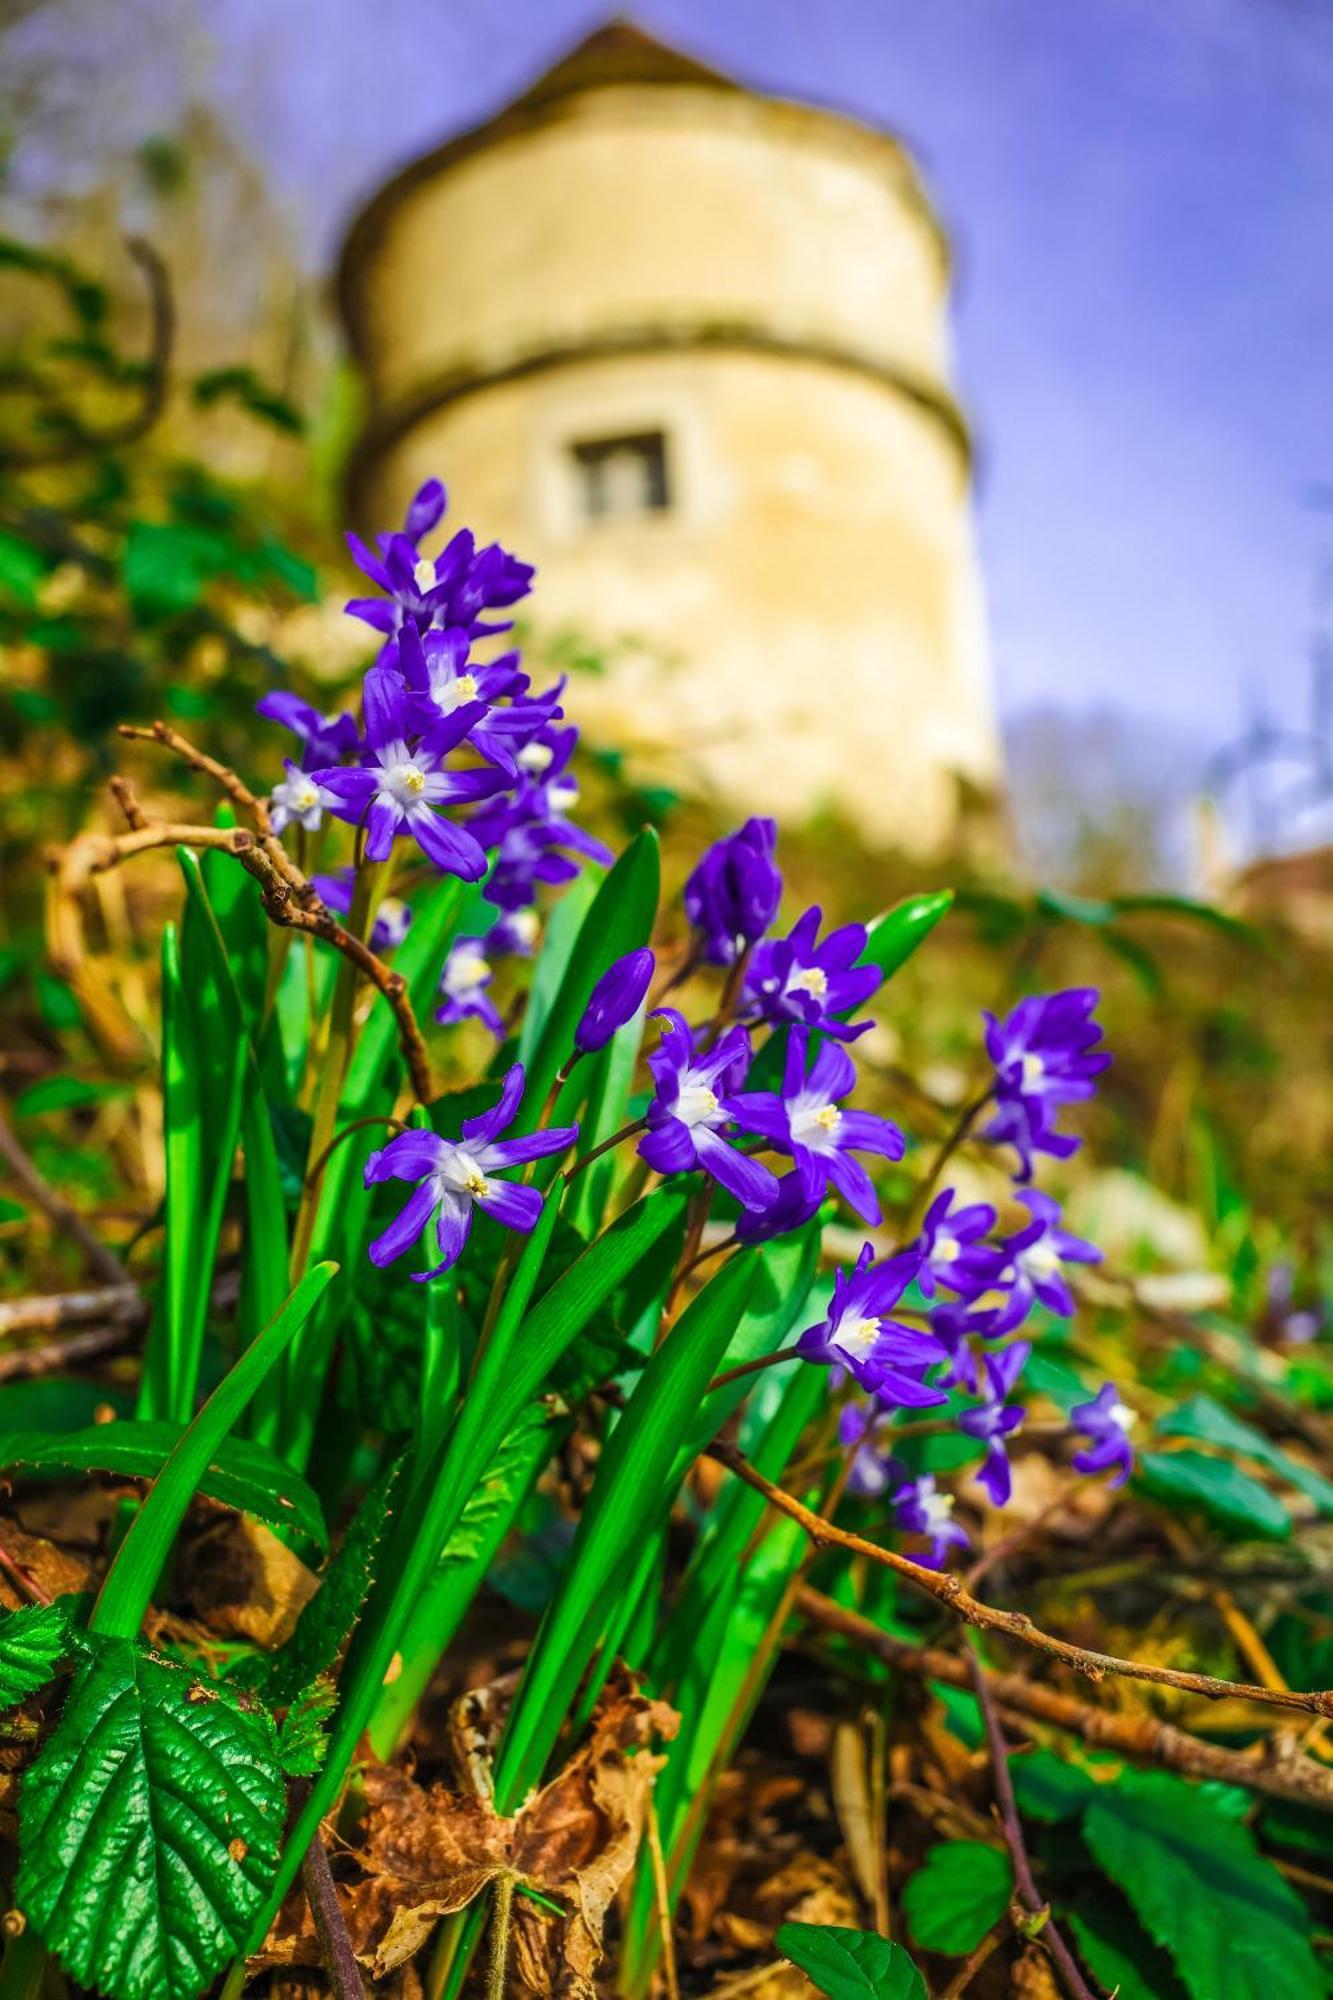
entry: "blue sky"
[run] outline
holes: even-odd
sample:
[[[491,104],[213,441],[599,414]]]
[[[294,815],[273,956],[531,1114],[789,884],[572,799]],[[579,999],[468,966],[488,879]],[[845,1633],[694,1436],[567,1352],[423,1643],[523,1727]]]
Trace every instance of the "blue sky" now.
[[[978,508],[1001,702],[1009,715],[1046,701],[1085,710],[1111,701],[1205,752],[1230,733],[1257,692],[1292,721],[1304,712],[1317,568],[1333,543],[1333,516],[1310,509],[1309,490],[1333,479],[1333,0],[656,0],[632,12],[642,25],[765,88],[833,103],[900,132],[914,149],[958,246],[957,369],[980,445]],[[345,217],[384,174],[435,140],[493,110],[609,11],[574,0],[131,0],[86,14],[84,32],[134,40],[136,115],[167,120],[173,91],[201,89],[266,168],[318,265],[328,261]]]

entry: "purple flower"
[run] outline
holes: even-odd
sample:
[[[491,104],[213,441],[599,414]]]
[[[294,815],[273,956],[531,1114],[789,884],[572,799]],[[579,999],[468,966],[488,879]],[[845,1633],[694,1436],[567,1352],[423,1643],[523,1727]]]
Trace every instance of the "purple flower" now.
[[[377,953],[396,948],[404,941],[411,926],[413,915],[410,905],[398,898],[386,897],[378,904],[369,942],[371,949]],[[354,897],[355,871],[350,866],[329,874],[318,874],[313,877],[313,885],[326,906],[344,916],[350,915]]]
[[[584,1012],[574,1032],[575,1047],[582,1053],[592,1053],[602,1048],[616,1031],[632,1019],[643,1002],[655,970],[655,958],[651,948],[642,947],[616,960],[595,984]]]
[[[437,1276],[457,1262],[470,1232],[474,1204],[509,1228],[526,1233],[532,1230],[541,1211],[542,1195],[534,1187],[497,1181],[494,1174],[566,1149],[577,1137],[577,1127],[540,1131],[508,1140],[498,1139],[518,1112],[524,1085],[524,1068],[516,1063],[506,1075],[499,1100],[490,1111],[463,1121],[460,1140],[454,1143],[430,1131],[408,1130],[368,1158],[363,1175],[368,1187],[393,1179],[419,1183],[396,1220],[369,1247],[370,1260],[380,1267],[392,1262],[432,1229],[440,1262],[429,1272],[412,1274],[419,1282]]]
[[[918,1272],[919,1259],[914,1251],[901,1253],[875,1266],[873,1246],[866,1243],[852,1272],[838,1271],[827,1318],[804,1332],[797,1343],[799,1352],[812,1361],[847,1368],[861,1386],[889,1405],[923,1409],[946,1402],[945,1393],[922,1380],[927,1368],[947,1358],[945,1348],[930,1335],[886,1317]]]
[[[493,980],[493,971],[484,953],[484,939],[466,936],[457,940],[449,952],[441,975],[440,988],[444,1003],[436,1011],[435,1020],[442,1025],[454,1025],[470,1018],[477,1018],[500,1040],[504,1035],[504,1022],[486,990]]]
[[[982,1136],[995,1143],[1012,1143],[1020,1157],[1019,1179],[1031,1179],[1034,1153],[1041,1152],[1063,1158],[1078,1150],[1079,1139],[1056,1131],[1054,1120],[1061,1106],[1093,1096],[1096,1077],[1111,1063],[1109,1052],[1093,1052],[1103,1030],[1091,1016],[1100,996],[1096,988],[1081,988],[1024,999],[1003,1022],[986,1014],[986,1046],[995,1068],[996,1113]]]
[[[415,545],[439,523],[447,509],[447,494],[444,485],[437,479],[430,479],[420,487],[410,503],[406,514],[403,533]]]
[[[486,874],[486,853],[472,833],[440,817],[435,807],[487,797],[503,784],[503,775],[494,769],[453,772],[442,769],[444,756],[465,739],[481,711],[478,704],[464,706],[409,748],[410,719],[403,681],[390,669],[376,667],[365,675],[364,704],[367,745],[364,762],[311,774],[339,801],[331,810],[347,821],[367,824],[366,857],[373,862],[387,859],[398,834],[409,834],[440,869],[468,880],[476,881]]]
[[[886,1491],[894,1474],[895,1462],[886,1446],[886,1435],[892,1424],[891,1412],[876,1411],[873,1405],[848,1403],[839,1414],[837,1437],[843,1447],[855,1446],[846,1489],[854,1497],[868,1499],[878,1498]]]
[[[1107,1381],[1093,1399],[1075,1406],[1070,1411],[1071,1426],[1088,1437],[1088,1446],[1074,1454],[1072,1462],[1076,1470],[1091,1474],[1111,1470],[1111,1486],[1121,1486],[1132,1471],[1134,1455],[1128,1434],[1136,1420],[1136,1413],[1121,1402],[1115,1385]]]
[[[533,571],[497,545],[478,550],[470,530],[459,530],[436,558],[421,557],[412,533],[381,536],[377,555],[350,533],[346,539],[356,564],[383,595],[349,600],[346,611],[390,636],[410,622],[420,631],[459,625],[472,637],[509,629],[508,623],[488,623],[481,618],[482,611],[509,606],[528,592]]]
[[[738,1240],[747,1244],[765,1242],[803,1226],[816,1214],[823,1202],[825,1191],[822,1183],[812,1188],[798,1169],[777,1178],[775,1194],[763,1209],[743,1210],[734,1228]]]
[[[465,630],[455,627],[422,635],[409,622],[381,656],[380,665],[399,667],[410,692],[410,712],[416,725],[426,732],[465,705],[480,704],[480,710],[469,731],[469,740],[480,753],[515,778],[519,769],[516,759],[530,739],[560,716],[560,685],[538,698],[527,697],[528,681],[514,652],[485,665],[469,660],[471,640]]]
[[[976,1476],[996,1507],[1003,1507],[1011,1496],[1012,1482],[1005,1440],[1018,1430],[1027,1413],[1023,1406],[1010,1405],[1007,1400],[1030,1354],[1031,1342],[1019,1341],[995,1353],[986,1354],[981,1364],[986,1387],[979,1407],[960,1413],[957,1420],[960,1431],[986,1445],[985,1459]]]
[[[955,1504],[954,1496],[938,1491],[933,1475],[926,1474],[907,1480],[893,1491],[891,1498],[895,1524],[906,1531],[926,1537],[931,1543],[929,1557],[923,1560],[923,1566],[941,1568],[951,1547],[966,1547],[969,1539],[967,1533],[952,1517]]]
[[[771,1023],[799,1022],[842,1041],[855,1039],[873,1024],[867,1021],[852,1026],[837,1018],[856,1009],[878,989],[884,976],[876,967],[855,964],[866,947],[866,927],[854,923],[831,932],[821,945],[817,940],[822,913],[817,906],[806,911],[785,939],[766,940],[757,945],[746,973],[744,988],[746,1010]]]
[[[256,704],[256,712],[267,719],[273,720],[296,735],[302,743],[301,768],[308,770],[324,767],[355,751],[359,742],[359,734],[354,717],[349,712],[327,717],[290,691],[276,690],[262,697]]]
[[[1007,1300],[989,1316],[989,1324],[984,1330],[992,1337],[1011,1332],[1025,1320],[1035,1301],[1061,1317],[1072,1317],[1076,1303],[1061,1269],[1061,1263],[1095,1263],[1101,1261],[1101,1252],[1096,1246],[1060,1228],[1060,1207],[1051,1197],[1036,1189],[1023,1189],[1016,1198],[1027,1207],[1032,1219],[1027,1226],[1004,1241],[1002,1262],[994,1283],[1009,1290]]]
[[[493,799],[472,818],[472,829],[485,847],[495,850],[493,867],[483,893],[488,901],[504,911],[520,910],[534,901],[539,884],[559,884],[574,879],[580,864],[568,856],[572,853],[606,866],[613,858],[608,847],[566,817],[579,792],[567,769],[579,735],[574,727],[558,730],[546,723],[536,738],[517,753],[516,761],[524,775],[511,797]],[[537,776],[524,769],[536,761],[542,765]]]
[[[838,1101],[855,1087],[856,1069],[847,1051],[827,1041],[821,1044],[808,1077],[806,1067],[810,1038],[806,1029],[792,1028],[788,1041],[781,1094],[741,1091],[732,1100],[737,1122],[792,1156],[808,1190],[821,1196],[830,1181],[862,1221],[875,1225],[882,1219],[879,1201],[865,1169],[851,1154],[865,1151],[895,1160],[904,1154],[904,1136],[890,1121],[869,1112],[839,1109]]]
[[[926,1211],[918,1243],[922,1256],[921,1288],[926,1297],[934,1297],[940,1284],[970,1303],[995,1285],[1005,1261],[1003,1252],[981,1241],[995,1225],[997,1218],[995,1209],[984,1202],[954,1209],[955,1191],[951,1187],[937,1195]]]
[[[507,912],[496,919],[487,932],[484,941],[488,957],[514,956],[528,957],[533,954],[540,936],[540,921],[532,906],[524,906]]]
[[[656,1092],[647,1112],[648,1133],[639,1143],[638,1154],[653,1169],[667,1176],[701,1167],[746,1209],[763,1208],[777,1193],[776,1177],[761,1163],[735,1150],[720,1134],[732,1117],[728,1094],[742,1085],[751,1059],[749,1036],[743,1028],[734,1027],[709,1051],[697,1049],[691,1029],[677,1010],[663,1007],[651,1016],[662,1023],[660,1047],[648,1059]]]
[[[751,818],[736,832],[715,843],[706,852],[686,882],[683,904],[689,921],[699,935],[699,949],[707,963],[731,965],[747,946],[761,937],[777,912],[783,882],[775,861],[777,826],[772,819]]]
[[[284,759],[285,778],[272,790],[269,807],[270,821],[274,832],[279,834],[294,821],[307,831],[316,831],[322,823],[324,811],[336,808],[337,800],[311,773],[302,770],[290,759]]]

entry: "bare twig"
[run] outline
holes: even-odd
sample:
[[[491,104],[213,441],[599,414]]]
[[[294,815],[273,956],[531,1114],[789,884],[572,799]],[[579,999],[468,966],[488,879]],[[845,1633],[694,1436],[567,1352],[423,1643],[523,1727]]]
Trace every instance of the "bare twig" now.
[[[306,1852],[302,1865],[302,1879],[334,2000],[364,2000],[364,1987],[338,1898],[322,1836],[317,1831]]]
[[[941,1994],[938,2000],[961,2000],[977,1973],[1009,1933],[1012,1927],[1007,1915],[985,1935]]]
[[[1112,1674],[1164,1685],[1213,1700],[1240,1699],[1333,1718],[1333,1692],[1278,1691],[1086,1650],[1042,1630],[1024,1613],[1003,1610],[976,1600],[956,1574],[934,1571],[826,1521],[760,1473],[730,1441],[716,1440],[706,1454],[728,1468],[804,1529],[816,1546],[838,1546],[894,1571],[969,1625],[1010,1636],[1097,1682]]]
[[[0,1302],[0,1339],[18,1332],[50,1332],[58,1335],[65,1327],[83,1327],[89,1330],[0,1354],[0,1381],[44,1372],[122,1345],[127,1330],[149,1317],[149,1302],[138,1285],[130,1283],[59,1294],[39,1295]],[[212,1287],[211,1302],[216,1309],[233,1305],[239,1295],[239,1277],[235,1270],[223,1273]]]
[[[14,1179],[52,1222],[58,1233],[67,1234],[80,1246],[88,1263],[97,1275],[111,1284],[125,1285],[129,1276],[120,1259],[102,1243],[82,1218],[49,1184],[34,1165],[6,1120],[0,1116],[0,1151]]]
[[[273,833],[266,802],[254,794],[236,772],[200,750],[162,720],[155,720],[148,728],[125,723],[118,726],[118,734],[127,739],[154,742],[166,748],[191,768],[213,779],[239,807],[251,815],[260,833],[268,839]]]
[[[971,1677],[984,1722],[1001,1829],[1011,1858],[1017,1894],[1031,1917],[1040,1920],[1038,1936],[1056,1964],[1071,2000],[1095,2000],[1056,1924],[1033,1876],[1008,1764],[1009,1751],[974,1638],[969,1633],[967,1640]]]
[[[1271,1739],[1256,1750],[1230,1751],[1150,1716],[1125,1714],[1085,1704],[1042,1683],[1011,1673],[988,1673],[988,1685],[998,1709],[1010,1727],[1032,1720],[1132,1760],[1167,1768],[1187,1776],[1231,1784],[1261,1794],[1333,1812],[1333,1770],[1293,1750],[1290,1737]],[[861,1615],[805,1585],[798,1595],[796,1609],[813,1624],[840,1636],[899,1669],[961,1689],[973,1685],[969,1668],[958,1656],[941,1648],[914,1646],[886,1632]]]

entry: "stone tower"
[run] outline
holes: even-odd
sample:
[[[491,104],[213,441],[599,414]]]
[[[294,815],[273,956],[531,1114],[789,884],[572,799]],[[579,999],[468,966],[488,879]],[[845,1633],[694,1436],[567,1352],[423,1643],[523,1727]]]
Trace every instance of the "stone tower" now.
[[[895,139],[825,109],[762,97],[622,24],[597,32],[494,120],[417,161],[382,188],[351,226],[338,274],[341,311],[368,388],[368,421],[351,465],[352,511],[363,526],[393,522],[419,481],[438,472],[450,487],[451,515],[538,564],[533,628],[577,635],[608,655],[605,676],[576,678],[570,705],[597,733],[714,792],[734,810],[800,817],[832,806],[879,838],[923,855],[948,846],[964,802],[994,794],[1000,768],[969,508],[969,435],[948,388],[948,248],[908,157]]]

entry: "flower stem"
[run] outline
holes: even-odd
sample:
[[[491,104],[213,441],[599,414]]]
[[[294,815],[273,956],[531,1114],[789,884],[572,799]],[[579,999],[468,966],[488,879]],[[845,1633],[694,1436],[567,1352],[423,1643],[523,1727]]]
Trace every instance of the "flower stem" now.
[[[592,1149],[565,1172],[565,1179],[569,1183],[601,1156],[646,1128],[646,1119],[641,1118],[631,1122]]]
[[[487,1986],[487,2000],[504,2000],[515,1881],[511,1873],[500,1876],[496,1886],[491,1932],[491,1950]]]
[[[708,1385],[706,1393],[710,1394],[733,1382],[771,1367],[800,1357],[800,1348],[794,1346],[784,1348],[736,1366],[714,1377]]]

